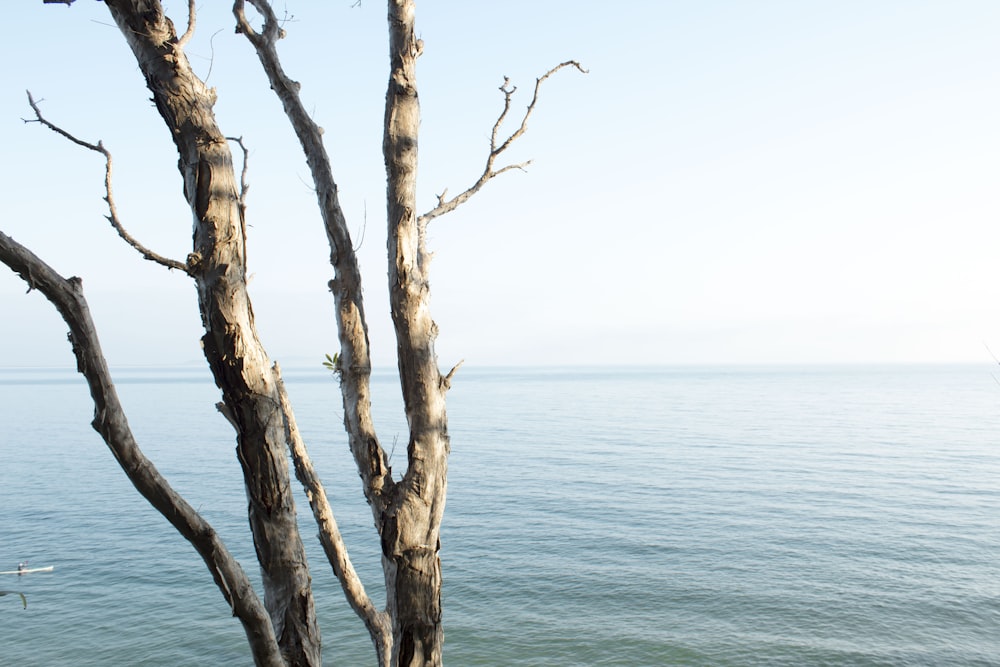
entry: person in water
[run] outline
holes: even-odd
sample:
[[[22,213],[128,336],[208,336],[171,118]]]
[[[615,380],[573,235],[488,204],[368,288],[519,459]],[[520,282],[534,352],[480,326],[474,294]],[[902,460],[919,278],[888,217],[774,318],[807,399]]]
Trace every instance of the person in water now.
[[[19,573],[23,572],[27,569],[28,561],[18,562],[18,566],[17,568]]]

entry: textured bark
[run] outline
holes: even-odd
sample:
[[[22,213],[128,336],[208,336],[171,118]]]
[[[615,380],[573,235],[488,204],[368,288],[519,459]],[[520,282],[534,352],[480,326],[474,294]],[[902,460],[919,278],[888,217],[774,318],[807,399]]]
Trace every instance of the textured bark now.
[[[450,200],[442,192],[436,207],[419,217],[415,211],[419,112],[415,70],[424,44],[414,34],[415,0],[388,0],[390,71],[385,110],[383,148],[387,178],[388,278],[400,381],[408,424],[407,467],[400,481],[395,481],[372,421],[370,401],[371,362],[359,267],[321,134],[299,98],[299,85],[283,72],[275,45],[284,34],[268,0],[233,0],[237,29],[250,42],[303,148],[313,178],[329,244],[334,277],[329,286],[334,298],[340,348],[338,366],[346,432],[381,541],[383,572],[387,591],[386,610],[375,609],[349,559],[325,492],[302,441],[276,364],[272,367],[256,333],[246,282],[244,203],[239,195],[229,147],[213,116],[214,94],[194,75],[182,50],[195,28],[195,0],[188,0],[189,22],[180,38],[157,0],[105,0],[132,50],[177,148],[185,194],[194,218],[194,248],[184,265],[152,254],[128,235],[117,220],[110,188],[111,157],[101,146],[84,143],[45,122],[32,101],[39,121],[107,158],[108,217],[123,238],[150,259],[184,271],[195,279],[204,329],[203,349],[224,400],[219,407],[236,429],[249,506],[249,518],[263,578],[267,617],[246,580],[209,528],[162,489],[154,470],[135,448],[111,446],[120,436],[102,420],[94,421],[131,477],[153,490],[143,492],[199,550],[246,629],[258,664],[320,665],[321,655],[309,574],[297,526],[284,447],[286,443],[320,531],[320,540],[348,601],[369,630],[381,666],[418,667],[442,665],[440,529],[446,498],[449,445],[445,396],[457,366],[442,377],[434,350],[437,328],[430,315],[426,224],[465,202],[495,176],[528,163],[495,166],[498,158],[524,133],[543,81],[563,67],[583,68],[574,61],[563,62],[536,80],[535,93],[517,130],[500,142],[498,133],[509,112],[514,88],[504,79],[504,108],[493,128],[485,169],[474,185]],[[258,32],[243,14],[247,2],[264,18]],[[113,390],[109,382],[93,390],[99,414],[104,414],[97,396]],[[68,281],[70,294],[80,286]]]
[[[314,123],[299,99],[299,85],[283,72],[276,50],[276,42],[284,35],[267,0],[247,0],[264,18],[259,32],[246,20],[243,0],[236,0],[234,7],[238,30],[252,44],[301,144],[311,171],[329,242],[335,277],[329,284],[334,296],[340,346],[339,363],[345,427],[381,539],[387,596],[387,614],[392,620],[392,665],[440,665],[443,634],[441,616],[440,526],[446,493],[448,440],[444,398],[449,378],[441,377],[433,348],[437,330],[430,316],[424,228],[415,215],[416,171],[419,112],[415,80],[415,63],[423,44],[414,37],[414,2],[389,0],[391,72],[386,103],[384,150],[388,179],[389,283],[401,382],[409,429],[408,466],[401,482],[395,483],[371,419],[369,381],[371,365],[359,270],[320,128]],[[364,590],[346,582],[341,553],[331,546],[327,552],[349,600],[367,625],[384,665],[382,628],[366,605]],[[321,539],[335,542],[332,532]]]
[[[0,231],[0,260],[21,276],[31,288],[38,288],[58,310],[70,328],[69,337],[79,370],[86,378],[95,407],[93,427],[100,434],[135,487],[194,547],[207,565],[217,585],[243,625],[256,665],[272,667],[284,665],[267,611],[257,596],[244,572],[211,526],[175,492],[141,451],[135,440],[116,392],[92,321],[79,278],[65,279],[31,252]]]
[[[349,557],[324,488],[312,465],[311,458],[299,432],[281,376],[279,366],[275,363],[274,371],[286,417],[286,433],[295,467],[296,475],[304,487],[318,527],[320,541],[345,594],[346,599],[359,617],[364,621],[374,645],[379,665],[390,665],[392,641],[391,623],[387,613],[377,609],[369,597]]]
[[[230,149],[213,115],[214,93],[195,76],[179,43],[174,27],[156,0],[108,0],[107,5],[136,57],[159,112],[168,127],[179,154],[179,167],[194,220],[194,249],[188,259],[188,272],[195,278],[205,335],[202,340],[205,355],[224,400],[225,410],[237,432],[237,450],[247,489],[249,519],[264,586],[265,600],[284,659],[293,665],[321,665],[320,640],[304,548],[298,531],[285,450],[284,422],[277,388],[267,356],[258,338],[246,286],[245,232]]]
[[[243,1],[236,0],[233,10],[237,23],[237,31],[243,34],[254,48],[272,89],[279,99],[305,154],[315,186],[317,201],[330,247],[330,261],[336,277],[328,283],[334,299],[340,351],[338,365],[345,427],[351,451],[360,474],[365,495],[378,526],[391,500],[394,486],[387,456],[379,442],[371,414],[370,382],[371,364],[367,323],[364,310],[361,273],[344,213],[340,204],[330,160],[323,143],[322,130],[312,119],[299,98],[299,84],[287,76],[281,66],[275,45],[283,34],[270,4],[261,0],[248,0],[265,20],[259,32],[255,30],[245,16]],[[324,509],[325,493],[310,466],[292,418],[289,422],[289,442],[300,480],[306,488],[320,532],[320,540],[348,601],[368,629],[380,665],[388,667],[392,659],[393,639],[388,611],[379,611],[374,607],[352,567],[329,507]]]
[[[245,35],[255,49],[272,89],[279,98],[303,149],[314,182],[318,204],[330,247],[330,259],[335,275],[328,285],[334,297],[340,349],[339,364],[345,423],[351,450],[359,469],[367,499],[377,517],[384,510],[393,486],[388,459],[379,442],[372,419],[370,386],[371,364],[367,323],[364,308],[361,273],[344,213],[341,207],[329,157],[322,141],[323,130],[316,125],[299,98],[299,84],[288,77],[282,69],[276,51],[276,42],[282,35],[278,20],[268,2],[249,0],[265,19],[260,33],[253,29],[243,14],[243,1],[237,0],[234,5],[238,31]]]
[[[446,382],[438,368],[434,345],[438,330],[430,315],[430,294],[427,276],[429,257],[425,245],[425,227],[417,223],[416,188],[419,109],[416,81],[416,62],[424,44],[414,36],[414,0],[389,0],[390,74],[386,98],[383,150],[387,175],[388,271],[391,311],[397,342],[398,368],[409,431],[406,472],[395,490],[393,506],[385,513],[380,527],[388,607],[393,618],[395,664],[408,666],[441,665],[442,657],[440,526],[445,504],[449,445],[445,407]]]

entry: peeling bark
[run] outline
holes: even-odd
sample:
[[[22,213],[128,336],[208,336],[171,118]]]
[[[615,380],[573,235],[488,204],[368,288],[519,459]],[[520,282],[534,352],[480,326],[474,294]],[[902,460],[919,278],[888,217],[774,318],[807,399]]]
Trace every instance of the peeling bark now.
[[[365,494],[376,518],[384,509],[392,491],[393,482],[387,456],[379,442],[372,418],[370,385],[371,363],[367,323],[365,315],[361,273],[339,196],[330,161],[322,140],[323,131],[312,119],[299,98],[299,84],[288,77],[282,69],[276,50],[276,43],[283,35],[278,19],[267,1],[249,0],[265,19],[261,31],[255,31],[244,15],[244,1],[238,0],[233,5],[238,29],[254,47],[272,89],[278,97],[302,147],[315,185],[317,201],[330,247],[330,260],[335,276],[328,284],[334,300],[340,350],[339,361],[345,425],[351,450],[361,475]]]
[[[267,356],[257,334],[247,289],[244,226],[232,157],[226,140],[216,123],[212,109],[216,95],[192,71],[173,26],[156,0],[108,0],[107,6],[131,48],[178,151],[184,192],[193,213],[194,247],[188,269],[195,279],[205,334],[202,340],[205,355],[237,431],[237,450],[247,490],[249,519],[264,586],[265,601],[285,661],[295,665],[321,665],[320,640],[304,548],[299,534],[285,450],[284,425],[279,396]]]
[[[359,617],[363,620],[375,647],[379,665],[389,665],[392,645],[391,622],[387,612],[378,610],[367,594],[361,581],[350,560],[338,526],[324,488],[312,465],[311,459],[299,432],[281,376],[279,366],[275,363],[274,371],[286,420],[286,433],[295,466],[296,475],[304,487],[319,529],[319,539],[338,579],[348,602]]]
[[[284,34],[267,0],[247,0],[264,18],[259,31],[246,20],[243,0],[233,3],[238,29],[254,47],[272,89],[277,95],[302,146],[311,171],[330,246],[335,278],[328,284],[334,296],[340,346],[339,360],[345,427],[381,539],[387,596],[386,614],[392,620],[391,665],[440,665],[443,636],[441,616],[440,524],[445,504],[448,442],[444,397],[451,375],[444,379],[439,372],[433,345],[438,331],[430,316],[424,231],[415,214],[418,107],[414,65],[423,45],[413,34],[414,2],[389,1],[391,72],[386,104],[384,148],[388,179],[389,275],[392,315],[396,332],[400,377],[409,429],[408,465],[401,482],[395,482],[371,420],[369,379],[371,366],[359,268],[320,130],[307,113],[299,97],[299,85],[283,72],[275,45]],[[385,640],[365,609],[365,595],[341,579],[349,602],[366,622],[382,664],[388,664],[381,647]],[[335,554],[330,560],[341,578],[342,566]]]
[[[271,364],[257,334],[247,289],[244,181],[238,190],[230,149],[213,116],[215,93],[193,74],[183,49],[195,30],[195,1],[188,0],[188,29],[179,37],[157,0],[105,0],[112,15],[131,48],[178,151],[184,194],[193,215],[193,248],[184,264],[155,255],[129,236],[117,219],[110,185],[111,159],[101,145],[86,144],[46,122],[35,107],[37,120],[79,144],[105,154],[109,218],[119,235],[150,260],[185,272],[195,280],[203,326],[203,350],[224,401],[217,406],[235,430],[248,500],[248,514],[264,585],[266,614],[242,573],[211,530],[170,491],[117,423],[117,404],[102,360],[81,352],[97,348],[96,338],[81,347],[72,337],[81,369],[91,381],[98,416],[94,422],[137,487],[198,549],[245,627],[258,665],[321,665],[320,640],[304,549],[298,532],[285,445],[310,503],[326,555],[350,605],[367,626],[381,667],[436,667],[442,664],[440,528],[446,500],[449,442],[445,397],[459,364],[442,377],[435,352],[437,328],[430,313],[428,222],[459,207],[494,177],[528,163],[495,166],[498,158],[524,133],[543,81],[564,67],[584,70],[575,60],[561,63],[536,80],[534,95],[518,127],[505,141],[498,140],[515,88],[503,81],[504,108],[493,127],[485,169],[473,185],[449,201],[442,192],[436,207],[418,217],[416,207],[419,107],[415,66],[424,46],[414,33],[415,0],[388,0],[390,73],[386,96],[383,149],[387,179],[388,283],[400,382],[408,426],[407,467],[400,481],[395,481],[372,421],[370,398],[371,362],[360,271],[322,135],[299,99],[299,85],[282,70],[275,43],[285,36],[268,0],[233,0],[237,29],[250,42],[301,144],[313,177],[335,276],[330,282],[340,348],[338,365],[345,429],[381,541],[387,608],[376,610],[351,563],[325,493],[300,435],[276,364]],[[245,17],[244,4],[251,4],[264,20],[258,32]],[[56,295],[79,293],[79,283],[71,279],[53,289]],[[28,263],[21,272],[30,287],[36,286],[36,265]],[[14,243],[0,233],[0,259],[14,267],[3,251]],[[75,0],[42,0],[70,4]]]
[[[430,294],[427,276],[429,257],[425,245],[425,228],[417,223],[416,186],[419,121],[419,102],[416,83],[416,61],[424,46],[414,33],[414,0],[389,0],[390,74],[386,96],[383,150],[387,176],[387,203],[390,305],[397,343],[398,368],[409,431],[406,472],[396,491],[393,505],[381,521],[381,538],[388,607],[392,609],[396,664],[415,667],[441,665],[442,655],[440,529],[446,498],[449,443],[445,405],[445,383],[440,373],[434,348],[438,328],[430,316]]]

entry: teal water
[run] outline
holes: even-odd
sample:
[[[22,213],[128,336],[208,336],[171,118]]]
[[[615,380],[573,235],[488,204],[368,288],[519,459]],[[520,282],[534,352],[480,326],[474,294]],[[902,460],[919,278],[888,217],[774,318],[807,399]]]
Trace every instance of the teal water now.
[[[451,665],[1000,665],[1000,387],[990,366],[888,367],[460,370],[449,403],[453,449],[443,546],[446,662]],[[89,424],[92,411],[82,379],[67,371],[0,369],[0,571],[28,558],[33,566],[55,565],[54,573],[0,577],[0,587],[27,593],[27,611],[14,596],[0,598],[0,663],[14,665],[249,665],[243,635],[195,552],[133,490]],[[231,428],[213,409],[218,394],[202,369],[127,369],[116,380],[139,440],[160,469],[218,529],[251,574],[254,567]],[[378,545],[342,433],[336,383],[321,370],[285,372],[298,419],[331,495],[356,566],[379,599]],[[312,539],[311,559],[328,665],[373,665],[372,652],[361,623],[346,609],[333,576]],[[377,423],[397,469],[402,469],[406,436],[391,372],[375,377]],[[304,502],[300,506],[304,536],[315,535]]]

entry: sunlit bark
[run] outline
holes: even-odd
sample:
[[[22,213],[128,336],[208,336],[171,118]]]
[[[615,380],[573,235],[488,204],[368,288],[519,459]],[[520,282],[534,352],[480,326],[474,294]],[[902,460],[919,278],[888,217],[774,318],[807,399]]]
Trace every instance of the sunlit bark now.
[[[320,639],[304,548],[299,534],[285,448],[284,419],[270,361],[258,337],[247,289],[244,222],[231,152],[212,110],[216,95],[193,72],[171,23],[157,1],[108,0],[107,6],[133,52],[159,111],[176,145],[185,194],[194,218],[194,248],[187,261],[189,273],[195,278],[205,334],[202,340],[205,355],[223,397],[224,411],[236,429],[239,455],[247,490],[249,518],[262,576],[266,603],[282,653],[290,664],[320,665]]]
[[[130,236],[119,219],[111,189],[111,155],[102,145],[83,142],[45,120],[32,99],[36,120],[80,145],[105,155],[108,219],[121,237],[148,260],[185,272],[196,281],[205,355],[224,400],[217,407],[235,427],[248,500],[249,518],[264,586],[263,606],[217,536],[163,481],[132,440],[94,335],[78,328],[92,328],[78,282],[64,280],[0,233],[0,258],[41,290],[36,276],[45,273],[45,292],[72,326],[74,351],[91,386],[97,412],[95,424],[139,490],[194,544],[245,627],[257,665],[321,665],[321,640],[315,614],[310,575],[296,521],[286,445],[320,531],[320,541],[349,603],[367,626],[381,666],[424,667],[442,664],[442,629],[440,531],[446,501],[449,442],[445,397],[459,364],[442,375],[435,352],[437,329],[430,312],[428,222],[459,207],[494,177],[528,163],[497,165],[497,159],[524,133],[542,83],[561,68],[582,66],[571,60],[555,66],[536,81],[533,97],[515,131],[501,141],[500,129],[509,114],[514,87],[503,81],[504,106],[493,127],[484,172],[471,186],[450,200],[442,192],[434,209],[417,215],[416,190],[420,115],[415,67],[424,45],[415,35],[415,0],[388,0],[390,71],[385,108],[383,150],[387,178],[388,284],[400,383],[408,426],[406,470],[395,481],[371,417],[370,387],[371,361],[360,271],[322,134],[299,99],[299,85],[284,73],[275,45],[285,35],[268,0],[234,0],[235,27],[252,45],[302,147],[312,175],[335,276],[330,282],[340,343],[335,369],[340,380],[345,429],[381,541],[386,608],[377,610],[351,564],[325,492],[299,432],[277,365],[272,365],[258,337],[247,291],[245,181],[238,187],[230,148],[214,117],[215,94],[192,71],[183,49],[194,33],[196,2],[188,0],[188,26],[180,37],[157,0],[105,0],[131,49],[176,147],[185,196],[192,212],[194,245],[185,263],[158,255]],[[262,23],[255,28],[244,12],[249,3]],[[42,0],[70,4],[74,0]]]

